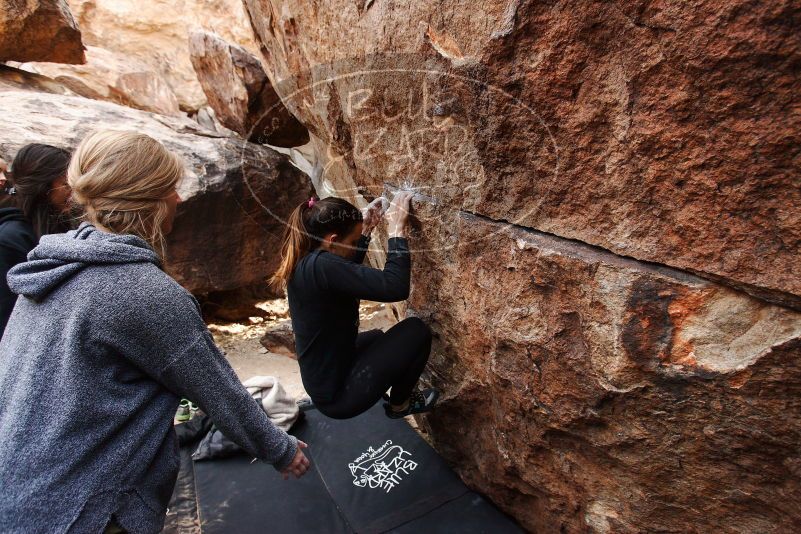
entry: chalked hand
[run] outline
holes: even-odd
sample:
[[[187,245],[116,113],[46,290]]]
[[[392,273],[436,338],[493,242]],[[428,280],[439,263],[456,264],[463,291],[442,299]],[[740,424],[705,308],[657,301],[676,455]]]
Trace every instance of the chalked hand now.
[[[380,223],[389,204],[387,200],[383,197],[378,197],[371,202],[362,212],[363,216],[363,223],[362,234],[365,236],[369,236],[373,229]]]
[[[387,213],[387,217],[389,222],[389,237],[404,237],[409,214],[411,207],[411,200],[414,193],[410,191],[401,191],[395,194],[390,207]]]

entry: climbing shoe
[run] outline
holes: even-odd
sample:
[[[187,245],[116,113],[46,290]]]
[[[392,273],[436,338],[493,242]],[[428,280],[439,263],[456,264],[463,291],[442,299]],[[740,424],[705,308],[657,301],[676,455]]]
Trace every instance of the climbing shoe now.
[[[421,391],[413,392],[410,398],[408,408],[398,411],[393,409],[390,403],[385,403],[384,407],[386,414],[389,418],[397,419],[405,417],[409,415],[428,412],[433,409],[439,396],[439,391],[435,388],[431,388]]]
[[[176,413],[175,420],[179,422],[184,422],[190,420],[192,416],[191,409],[191,405],[190,401],[186,399],[182,399],[180,403]]]

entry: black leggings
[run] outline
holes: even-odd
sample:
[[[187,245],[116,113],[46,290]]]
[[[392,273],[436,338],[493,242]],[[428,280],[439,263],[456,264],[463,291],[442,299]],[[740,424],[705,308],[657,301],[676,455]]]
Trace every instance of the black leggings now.
[[[428,360],[431,346],[431,331],[423,321],[415,317],[411,317],[399,322],[387,331],[371,330],[359,334],[356,343],[356,351],[351,368],[343,384],[333,401],[321,404],[315,403],[320,412],[331,418],[344,419],[354,417],[372,407],[391,386],[390,402],[397,405],[404,403],[411,395]]]

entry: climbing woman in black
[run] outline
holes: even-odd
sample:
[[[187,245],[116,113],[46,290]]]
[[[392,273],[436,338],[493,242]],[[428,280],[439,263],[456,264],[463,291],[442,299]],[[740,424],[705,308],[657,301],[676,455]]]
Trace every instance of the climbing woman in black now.
[[[270,282],[277,288],[286,288],[303,384],[315,405],[326,416],[339,419],[351,418],[369,409],[391,388],[389,402],[384,404],[387,416],[395,418],[431,410],[439,397],[436,390],[417,391],[417,382],[428,360],[431,344],[430,329],[418,318],[407,318],[385,332],[378,330],[358,333],[359,299],[387,302],[405,300],[409,294],[411,260],[405,233],[412,195],[406,191],[396,194],[387,214],[389,233],[387,257],[383,271],[362,265],[372,229],[380,222],[380,215],[373,209],[364,214],[346,200],[332,197],[303,202],[290,216],[282,250],[282,264]]]

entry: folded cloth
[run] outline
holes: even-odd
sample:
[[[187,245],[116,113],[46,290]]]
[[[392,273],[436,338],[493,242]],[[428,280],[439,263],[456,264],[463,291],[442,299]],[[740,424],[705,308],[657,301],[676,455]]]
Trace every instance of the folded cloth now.
[[[255,376],[242,383],[251,395],[259,404],[274,424],[283,430],[287,432],[298,419],[300,411],[294,398],[287,393],[276,377],[270,376]],[[193,460],[197,461],[228,457],[238,453],[242,450],[239,446],[222,434],[222,432],[213,425],[210,430],[201,441],[192,456]]]
[[[299,409],[295,399],[286,392],[275,376],[256,376],[247,380],[243,384],[252,397],[257,400],[273,423],[284,431],[288,431],[298,418],[299,414]]]

